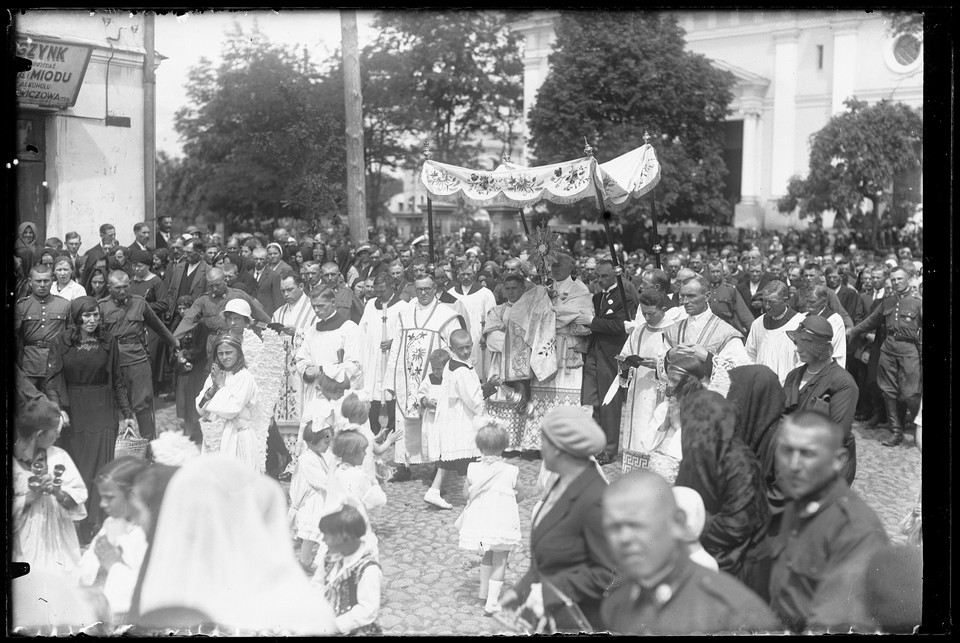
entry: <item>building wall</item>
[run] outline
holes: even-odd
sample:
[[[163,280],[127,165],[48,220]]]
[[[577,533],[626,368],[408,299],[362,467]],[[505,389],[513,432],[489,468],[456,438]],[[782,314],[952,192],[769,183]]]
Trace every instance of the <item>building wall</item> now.
[[[744,133],[741,202],[736,209],[735,226],[782,228],[804,224],[795,217],[779,214],[775,201],[784,194],[791,175],[807,176],[809,161],[809,137],[824,126],[832,115],[844,109],[843,100],[851,96],[873,103],[887,97],[920,108],[923,97],[922,58],[907,67],[897,64],[892,55],[893,39],[881,14],[853,11],[676,11],[679,25],[686,31],[687,50],[706,56],[722,68],[730,69],[738,79],[728,120],[744,120]],[[524,110],[528,116],[538,90],[547,74],[547,57],[555,37],[553,23],[558,13],[540,12],[512,26],[525,39]]]
[[[143,102],[144,22],[142,14],[132,16],[125,12],[48,11],[30,10],[18,18],[17,34],[55,37],[69,42],[92,46],[93,50],[75,106],[67,109],[46,111],[46,179],[48,183],[46,211],[46,236],[63,238],[66,232],[73,230],[82,234],[82,252],[99,242],[99,225],[109,222],[117,227],[117,239],[123,246],[134,242],[133,225],[144,219],[144,106]],[[130,118],[130,127],[106,126],[106,114]]]

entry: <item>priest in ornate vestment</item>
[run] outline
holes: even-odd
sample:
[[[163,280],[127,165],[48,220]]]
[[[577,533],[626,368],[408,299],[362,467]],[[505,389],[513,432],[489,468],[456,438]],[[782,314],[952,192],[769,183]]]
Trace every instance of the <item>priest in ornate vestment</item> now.
[[[532,389],[555,375],[557,371],[556,332],[556,314],[546,289],[539,285],[525,291],[525,280],[519,275],[509,275],[504,279],[503,291],[507,301],[489,311],[484,328],[484,343],[491,356],[486,379],[497,375],[504,384],[496,395],[488,400],[487,413],[506,423],[510,439],[507,451],[538,450],[540,429],[538,419],[544,412],[537,407],[538,402],[542,404],[542,398],[532,399]]]
[[[284,387],[275,409],[275,419],[283,434],[283,429],[292,427],[295,431],[299,425],[303,406],[303,385],[302,376],[297,372],[295,360],[297,352],[303,343],[304,333],[309,327],[315,327],[318,320],[310,302],[310,298],[304,293],[300,276],[291,273],[280,281],[280,288],[285,304],[273,312],[269,327],[278,332],[283,340],[286,355],[284,377]]]
[[[448,349],[450,332],[457,329],[466,329],[462,318],[452,307],[442,303],[437,298],[436,280],[428,274],[415,282],[416,300],[408,303],[399,311],[396,336],[391,345],[384,382],[388,392],[396,401],[396,430],[403,431],[404,439],[396,442],[394,459],[399,467],[393,481],[410,480],[409,464],[424,463],[421,424],[421,413],[417,393],[423,380],[429,371],[429,356],[435,349]]]

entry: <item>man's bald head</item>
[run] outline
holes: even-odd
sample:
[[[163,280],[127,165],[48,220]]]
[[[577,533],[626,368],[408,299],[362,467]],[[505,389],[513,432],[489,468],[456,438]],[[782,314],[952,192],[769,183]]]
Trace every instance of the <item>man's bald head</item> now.
[[[678,282],[682,283],[686,280],[699,276],[698,273],[691,269],[687,268],[682,268],[678,270],[676,278]]]
[[[685,516],[677,506],[670,484],[659,475],[649,470],[634,470],[612,483],[603,493],[603,527],[618,567],[625,576],[645,588],[653,588],[667,576],[685,553],[684,536]]]
[[[206,275],[208,283],[211,281],[219,280],[224,278],[225,274],[223,269],[219,267],[213,267],[208,270]]]

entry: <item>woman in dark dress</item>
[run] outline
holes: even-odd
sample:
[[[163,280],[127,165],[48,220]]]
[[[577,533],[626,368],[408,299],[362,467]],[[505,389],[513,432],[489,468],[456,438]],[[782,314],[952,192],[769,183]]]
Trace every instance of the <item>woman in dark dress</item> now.
[[[699,493],[704,503],[706,518],[700,539],[704,549],[716,559],[720,570],[731,574],[751,586],[756,557],[767,535],[770,514],[758,459],[751,450],[735,433],[737,409],[720,394],[709,390],[699,390],[683,397],[681,409],[681,441],[683,454],[675,484],[691,488]]]
[[[104,297],[108,294],[107,287],[107,270],[103,261],[103,267],[95,266],[88,273],[84,275],[82,286],[88,295],[97,299]]]
[[[98,469],[113,459],[118,427],[118,415],[122,414],[124,425],[133,426],[134,418],[120,371],[118,342],[103,330],[97,301],[88,295],[71,301],[71,316],[74,326],[63,334],[51,349],[43,392],[68,415],[69,423],[61,432],[61,443],[75,463],[89,491],[86,519],[79,524],[80,542],[85,543],[98,531],[104,517],[94,479]]]

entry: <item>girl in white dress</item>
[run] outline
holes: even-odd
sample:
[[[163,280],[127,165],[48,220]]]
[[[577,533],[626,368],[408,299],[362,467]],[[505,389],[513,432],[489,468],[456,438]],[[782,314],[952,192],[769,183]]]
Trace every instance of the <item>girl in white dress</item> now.
[[[100,498],[100,504],[108,516],[89,547],[81,557],[79,565],[79,581],[81,586],[99,589],[107,601],[114,623],[119,623],[129,608],[134,588],[147,547],[146,534],[140,526],[130,521],[131,511],[130,496],[136,475],[148,467],[148,461],[135,457],[127,456],[113,460],[100,469],[95,479]]]
[[[201,393],[196,400],[197,408],[201,415],[201,426],[204,432],[203,446],[205,453],[218,452],[234,457],[261,473],[259,434],[252,423],[258,388],[253,374],[246,368],[241,339],[233,334],[228,332],[217,339],[213,347],[214,361]]]
[[[291,505],[288,514],[294,525],[297,537],[301,539],[300,556],[300,565],[309,572],[322,536],[319,530],[318,525],[324,511],[328,479],[334,467],[332,457],[328,452],[334,433],[333,426],[317,424],[318,428],[314,430],[312,422],[303,428],[303,440],[307,448],[298,459],[291,479],[290,492]]]
[[[486,600],[483,613],[490,615],[499,610],[499,596],[503,585],[509,552],[522,544],[518,505],[524,494],[519,487],[519,468],[504,461],[502,454],[510,442],[507,432],[492,419],[486,417],[481,423],[475,438],[476,444],[482,455],[479,461],[468,464],[464,493],[468,500],[463,512],[455,524],[459,531],[459,546],[464,549],[484,552],[480,568],[480,588],[478,597]]]
[[[88,493],[78,470],[67,452],[53,445],[59,436],[64,421],[57,407],[44,396],[28,402],[18,409],[15,418],[17,438],[14,447],[11,468],[13,472],[12,533],[11,561],[30,563],[32,568],[43,568],[72,579],[81,554],[75,523],[86,517],[85,503]]]

